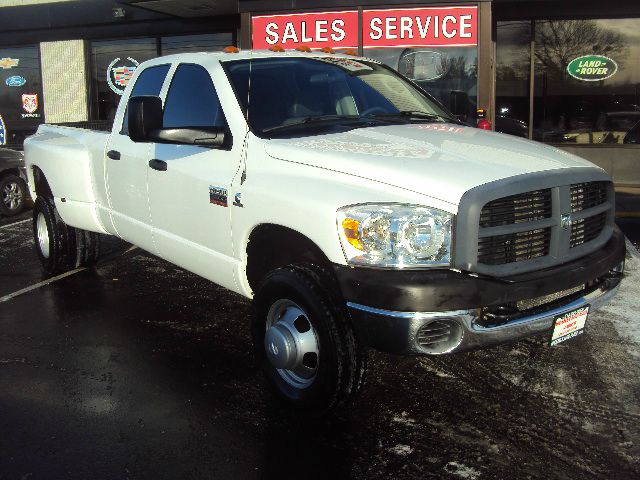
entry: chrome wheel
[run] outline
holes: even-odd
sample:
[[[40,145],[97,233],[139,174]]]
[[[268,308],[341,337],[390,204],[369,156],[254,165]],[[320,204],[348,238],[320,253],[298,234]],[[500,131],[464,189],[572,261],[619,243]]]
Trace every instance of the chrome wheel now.
[[[319,357],[319,347],[318,336],[305,311],[293,301],[286,299],[281,299],[272,304],[267,316],[266,333],[264,339],[264,345],[268,360],[285,382],[296,388],[302,389],[311,385],[315,379],[318,371]]]
[[[39,213],[36,222],[36,229],[38,245],[39,249],[41,253],[44,258],[49,258],[50,252],[49,236],[49,232],[47,226],[46,219],[43,213]]]
[[[2,196],[2,201],[6,207],[10,210],[14,210],[18,209],[22,205],[23,199],[23,192],[17,182],[8,182],[4,187],[1,192]]]

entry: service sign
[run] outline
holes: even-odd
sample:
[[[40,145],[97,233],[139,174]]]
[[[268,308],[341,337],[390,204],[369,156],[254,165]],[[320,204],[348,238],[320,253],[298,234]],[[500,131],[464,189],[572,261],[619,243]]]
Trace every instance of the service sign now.
[[[446,47],[477,46],[478,39],[477,7],[473,6],[461,7],[424,8],[399,9],[365,10],[363,14],[363,47],[393,48],[422,47]]]
[[[322,12],[296,14],[257,16],[252,17],[252,45],[254,49],[267,49],[275,45],[279,45],[285,49],[294,49],[301,45],[313,48],[358,48],[358,13],[355,9],[350,11]]]
[[[582,81],[600,81],[611,77],[618,71],[618,64],[612,59],[604,56],[596,55],[586,55],[574,59],[567,65],[567,72],[573,77]]]

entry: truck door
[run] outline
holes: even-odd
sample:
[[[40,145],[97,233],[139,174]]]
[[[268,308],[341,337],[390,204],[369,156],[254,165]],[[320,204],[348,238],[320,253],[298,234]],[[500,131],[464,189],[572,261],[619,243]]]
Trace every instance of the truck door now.
[[[125,110],[120,130],[116,124],[117,118],[106,150],[105,167],[106,182],[113,224],[118,234],[123,238],[149,251],[154,251],[147,193],[147,178],[148,164],[152,143],[134,143],[128,136],[128,122]],[[131,92],[131,96],[150,95],[159,96],[171,64],[150,66],[140,73]]]
[[[148,178],[149,200],[155,243],[159,256],[226,287],[233,287],[233,268],[230,209],[234,199],[231,186],[240,164],[241,140],[230,149],[215,149],[191,145],[155,144],[148,159]],[[199,65],[181,63],[176,70],[169,87],[164,106],[163,128],[206,127],[226,127],[227,123],[212,80],[207,70]]]

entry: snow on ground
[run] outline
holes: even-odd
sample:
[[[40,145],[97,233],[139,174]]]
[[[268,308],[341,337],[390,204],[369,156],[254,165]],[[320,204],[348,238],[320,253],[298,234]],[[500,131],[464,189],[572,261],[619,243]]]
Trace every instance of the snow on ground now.
[[[625,267],[625,276],[623,280],[619,291],[615,298],[606,306],[601,308],[599,315],[606,314],[615,327],[620,337],[630,342],[628,349],[629,353],[636,358],[640,358],[640,316],[639,312],[640,302],[640,254],[629,242],[627,248],[628,252]]]

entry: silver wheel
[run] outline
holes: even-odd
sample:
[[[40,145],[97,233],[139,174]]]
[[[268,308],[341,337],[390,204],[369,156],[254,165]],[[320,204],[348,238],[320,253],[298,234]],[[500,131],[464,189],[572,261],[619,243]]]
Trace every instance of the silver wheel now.
[[[45,217],[43,213],[39,213],[37,218],[36,225],[38,246],[41,253],[44,258],[49,258],[50,253],[49,234]]]
[[[279,375],[290,385],[301,390],[311,385],[315,379],[318,371],[319,357],[319,347],[318,336],[305,311],[293,301],[286,299],[281,299],[272,304],[267,316],[266,333],[264,339],[264,345],[269,362],[275,367]]]
[[[15,210],[19,208],[22,204],[23,200],[23,192],[18,183],[13,181],[6,184],[2,190],[1,194],[3,204],[10,210]]]

